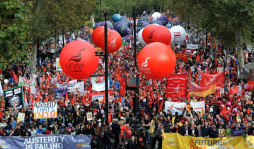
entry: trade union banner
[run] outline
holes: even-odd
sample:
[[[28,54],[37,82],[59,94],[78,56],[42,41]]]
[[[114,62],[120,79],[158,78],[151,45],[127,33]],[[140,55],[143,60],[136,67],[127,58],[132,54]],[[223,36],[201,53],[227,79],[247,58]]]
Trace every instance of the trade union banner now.
[[[16,137],[8,136],[0,137],[0,144],[1,148],[20,149],[91,149],[91,144],[90,146],[91,140],[91,136],[85,135],[45,135],[41,136],[35,136],[26,138],[22,137]]]
[[[165,136],[163,140],[162,147],[164,149],[253,149],[254,147],[254,136],[248,136],[245,138],[241,136],[236,137],[232,137],[212,138],[195,137],[187,136],[183,136],[179,134],[174,133],[170,134],[169,133],[165,133]]]
[[[179,116],[180,115],[183,113],[183,109],[186,107],[186,103],[184,102],[174,102],[166,101],[165,104],[165,111],[170,110],[173,115],[176,113],[174,112],[178,112]],[[202,113],[202,109],[204,113],[205,111],[205,102],[203,101],[199,101],[197,102],[190,102],[190,104],[194,111],[196,112],[200,111],[198,112]]]
[[[178,97],[182,97],[180,98],[186,97],[187,87],[187,75],[170,75],[168,78],[167,82],[166,93],[166,97],[169,97],[173,99],[174,100],[172,101],[177,100]]]
[[[19,86],[28,86],[26,87],[31,86],[37,86],[36,83],[36,79],[33,77],[30,78],[30,80],[28,80],[24,77],[19,76]]]
[[[56,84],[57,88],[67,88],[67,92],[69,92],[77,94],[77,88],[79,92],[82,93],[84,92],[84,82],[83,81],[81,82],[69,84]]]
[[[181,59],[185,62],[187,62],[188,58],[187,54],[175,53],[176,60]]]
[[[34,117],[37,119],[44,118],[57,118],[57,102],[54,102],[50,101],[48,102],[35,102],[33,106]]]

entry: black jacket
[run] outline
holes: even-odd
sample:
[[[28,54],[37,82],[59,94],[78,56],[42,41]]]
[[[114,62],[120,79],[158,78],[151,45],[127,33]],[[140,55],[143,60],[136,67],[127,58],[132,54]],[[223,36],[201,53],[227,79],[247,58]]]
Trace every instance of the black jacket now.
[[[116,123],[113,123],[112,126],[112,133],[115,135],[119,135],[119,133],[121,129],[120,130],[120,125]]]
[[[111,139],[115,138],[114,137],[112,131],[105,131],[104,133],[103,140],[106,146],[107,145],[112,144],[110,140]]]
[[[210,127],[207,127],[207,129],[204,125],[201,129],[202,138],[203,137],[205,137],[209,135],[210,133]]]
[[[212,138],[217,138],[219,133],[218,132],[217,128],[216,130],[212,129],[211,128],[209,137]]]
[[[186,134],[186,130],[184,129],[181,130],[181,135],[185,136],[184,135]],[[188,128],[188,135],[190,136],[192,133],[190,128]]]

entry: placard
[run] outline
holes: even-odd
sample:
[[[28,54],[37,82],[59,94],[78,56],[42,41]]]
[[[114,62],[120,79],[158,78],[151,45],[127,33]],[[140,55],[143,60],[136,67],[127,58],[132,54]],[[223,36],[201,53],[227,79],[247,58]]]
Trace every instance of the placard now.
[[[37,119],[44,118],[57,118],[57,102],[51,101],[47,102],[35,102],[33,106],[34,117]]]
[[[8,109],[10,107],[16,107],[18,109],[22,109],[20,108],[24,107],[23,96],[23,90],[22,86],[19,86],[14,88],[6,90],[3,91],[4,95],[5,105],[5,109]]]

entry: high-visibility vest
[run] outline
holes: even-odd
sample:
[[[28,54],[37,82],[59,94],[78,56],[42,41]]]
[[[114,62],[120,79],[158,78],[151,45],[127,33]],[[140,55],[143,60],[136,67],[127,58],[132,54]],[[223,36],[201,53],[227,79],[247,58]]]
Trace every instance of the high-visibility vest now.
[[[122,126],[121,127],[121,138],[124,138],[124,130],[126,130],[126,126],[124,125]]]

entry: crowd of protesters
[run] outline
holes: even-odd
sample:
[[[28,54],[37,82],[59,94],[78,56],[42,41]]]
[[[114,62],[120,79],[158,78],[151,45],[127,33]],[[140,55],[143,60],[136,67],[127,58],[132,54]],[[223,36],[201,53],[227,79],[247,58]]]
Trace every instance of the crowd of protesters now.
[[[199,84],[200,80],[199,71],[211,74],[217,74],[217,67],[224,67],[224,90],[219,97],[214,95],[210,95],[204,98],[200,98],[195,96],[184,97],[180,97],[176,100],[166,97],[166,91],[167,79],[157,80],[149,80],[144,76],[140,76],[139,97],[139,108],[141,116],[141,125],[144,129],[139,132],[139,144],[140,148],[162,148],[162,133],[179,133],[184,136],[205,137],[215,138],[232,136],[231,129],[245,129],[244,135],[254,135],[253,92],[252,87],[247,84],[247,80],[238,78],[238,62],[234,48],[227,53],[220,44],[216,47],[204,48],[201,45],[195,54],[189,54],[188,59],[188,63],[178,59],[176,66],[175,74],[187,74],[192,81]],[[54,93],[55,84],[64,82],[71,81],[63,72],[57,73],[55,63],[56,55],[51,55],[46,58],[41,59],[41,65],[37,67],[37,74],[30,74],[30,68],[23,63],[18,61],[11,66],[7,66],[1,73],[0,78],[3,89],[9,89],[19,85],[17,80],[13,78],[12,70],[17,75],[27,78],[36,77],[36,82],[41,94],[39,101],[51,100],[58,102],[58,118],[35,119],[33,115],[32,103],[36,101],[37,97],[31,94],[27,88],[23,88],[27,99],[34,100],[18,111],[15,107],[6,109],[2,105],[0,123],[6,124],[0,130],[1,136],[15,136],[26,137],[40,135],[58,134],[79,135],[91,135],[94,139],[91,143],[97,146],[103,144],[107,149],[118,148],[133,148],[135,145],[134,130],[130,128],[135,121],[134,115],[132,111],[133,107],[133,102],[135,95],[135,91],[127,91],[123,93],[114,85],[121,80],[126,80],[128,85],[131,78],[138,76],[139,72],[138,68],[134,67],[133,51],[127,39],[127,45],[123,46],[117,53],[110,54],[109,65],[109,70],[113,84],[113,86],[109,89],[113,91],[112,99],[109,104],[109,125],[105,125],[104,104],[97,99],[93,101],[82,93],[68,93],[68,105],[65,101],[66,98],[56,99]],[[205,113],[195,112],[191,106],[189,109],[184,108],[182,116],[177,114],[173,115],[170,110],[166,111],[162,105],[163,101],[186,102],[187,104],[191,101],[205,101],[206,107]],[[244,53],[245,64],[253,62],[254,52],[244,49]],[[79,81],[84,81],[85,91],[95,94],[88,79]],[[102,61],[95,73],[97,75],[103,75],[104,71],[104,60],[101,56]],[[241,93],[232,95],[229,91],[235,86],[242,86]],[[47,83],[47,75],[51,77],[60,77],[60,81]],[[179,46],[173,46],[173,50],[177,53],[181,53],[181,47],[185,47],[186,43]],[[17,122],[19,112],[25,113],[24,121]],[[93,112],[93,120],[87,120],[87,112]],[[141,44],[137,48],[142,49]],[[210,49],[214,51],[210,55]],[[70,102],[74,97],[74,103]],[[3,81],[7,79],[9,83]],[[124,131],[120,131],[124,128]]]

